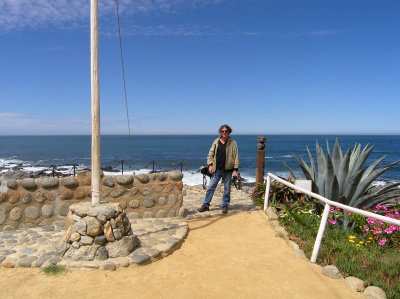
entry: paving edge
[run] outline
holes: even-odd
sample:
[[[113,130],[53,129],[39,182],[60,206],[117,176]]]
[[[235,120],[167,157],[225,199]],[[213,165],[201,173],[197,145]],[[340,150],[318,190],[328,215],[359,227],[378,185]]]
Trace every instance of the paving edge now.
[[[276,237],[279,237],[285,240],[288,245],[294,250],[294,255],[298,258],[304,259],[309,262],[309,265],[311,269],[320,273],[333,279],[344,279],[341,275],[336,277],[331,276],[326,274],[324,270],[325,267],[320,266],[319,264],[313,263],[309,260],[307,258],[303,251],[299,247],[299,245],[290,239],[288,234],[284,227],[279,224],[277,210],[273,207],[268,207],[265,213],[269,221],[270,225],[274,232]],[[357,292],[363,292],[366,296],[371,288],[378,289],[377,291],[380,295],[373,298],[387,298],[385,292],[380,288],[374,286],[370,286],[365,289],[365,282],[360,279],[350,276],[343,280],[346,281],[350,277],[354,278],[356,280],[362,281],[363,287],[353,286],[349,283],[345,283],[347,287]],[[334,267],[337,269],[334,265],[327,266],[328,267]],[[367,294],[364,293],[367,291]]]

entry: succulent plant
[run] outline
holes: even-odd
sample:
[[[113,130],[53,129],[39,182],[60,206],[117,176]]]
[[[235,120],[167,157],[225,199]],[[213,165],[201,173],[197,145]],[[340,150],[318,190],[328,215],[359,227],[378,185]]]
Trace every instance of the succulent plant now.
[[[336,140],[332,153],[327,140],[327,152],[326,157],[323,150],[319,145],[317,140],[316,147],[317,164],[307,146],[307,150],[310,161],[310,165],[292,153],[293,157],[295,158],[306,178],[312,181],[312,188],[314,192],[327,198],[353,207],[360,208],[364,207],[369,208],[374,206],[378,203],[385,202],[393,198],[400,196],[400,189],[396,187],[399,186],[400,182],[389,184],[378,190],[370,184],[383,173],[398,163],[399,161],[394,162],[381,168],[377,168],[378,165],[386,156],[380,158],[372,163],[365,169],[364,164],[374,147],[366,145],[362,150],[361,145],[356,143],[352,151],[350,149],[343,155],[342,151],[337,139]],[[294,172],[287,164],[283,163],[295,178]]]

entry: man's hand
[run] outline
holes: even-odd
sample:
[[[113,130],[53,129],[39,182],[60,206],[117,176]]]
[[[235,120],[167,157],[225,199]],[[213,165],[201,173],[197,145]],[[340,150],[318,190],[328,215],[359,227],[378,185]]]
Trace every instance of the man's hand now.
[[[213,174],[214,172],[212,165],[210,165],[208,169],[209,171],[209,173]]]
[[[238,176],[238,175],[237,171],[235,171],[233,172],[233,176],[239,177]]]

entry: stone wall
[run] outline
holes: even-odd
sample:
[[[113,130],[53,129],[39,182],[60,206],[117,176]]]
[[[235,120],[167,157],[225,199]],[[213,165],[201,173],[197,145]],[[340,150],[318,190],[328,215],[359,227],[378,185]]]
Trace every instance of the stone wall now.
[[[81,171],[76,177],[54,178],[29,178],[21,180],[10,179],[12,180],[1,181],[0,190],[0,231],[49,224],[56,220],[62,219],[68,214],[70,204],[85,201],[91,201],[91,173],[87,171]],[[102,176],[101,181],[101,201],[119,202],[129,218],[150,218],[154,217],[161,218],[178,216],[183,203],[182,188],[182,172],[173,171],[160,173],[132,175]]]

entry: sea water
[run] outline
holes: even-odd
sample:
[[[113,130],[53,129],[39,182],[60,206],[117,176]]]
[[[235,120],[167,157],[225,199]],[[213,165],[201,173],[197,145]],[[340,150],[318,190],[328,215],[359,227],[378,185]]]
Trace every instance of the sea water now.
[[[213,141],[217,136],[213,135],[148,135],[126,136],[106,135],[101,137],[101,167],[109,166],[118,171],[109,174],[119,174],[122,169],[122,160],[124,167],[124,173],[145,173],[152,170],[165,171],[174,169],[183,171],[185,184],[193,185],[202,184],[202,176],[198,171],[199,167],[206,164],[206,158],[210,147]],[[0,136],[0,171],[5,172],[17,165],[23,166],[23,171],[34,171],[46,169],[51,165],[55,165],[67,172],[71,173],[73,164],[78,165],[78,169],[90,168],[91,136]],[[365,165],[368,165],[385,154],[387,156],[379,166],[384,166],[400,159],[400,135],[345,135],[341,136],[331,135],[264,135],[267,139],[265,153],[265,172],[270,172],[279,176],[288,177],[289,172],[282,162],[288,164],[299,177],[304,177],[292,154],[309,162],[306,146],[310,149],[315,159],[315,144],[317,140],[326,153],[326,140],[332,151],[336,137],[341,145],[343,153],[349,148],[353,148],[356,143],[360,143],[363,147],[367,145],[375,147]],[[231,135],[238,143],[240,162],[240,175],[249,182],[255,182],[257,147],[257,135]],[[378,180],[389,181],[400,181],[400,166],[396,165],[381,176]]]

